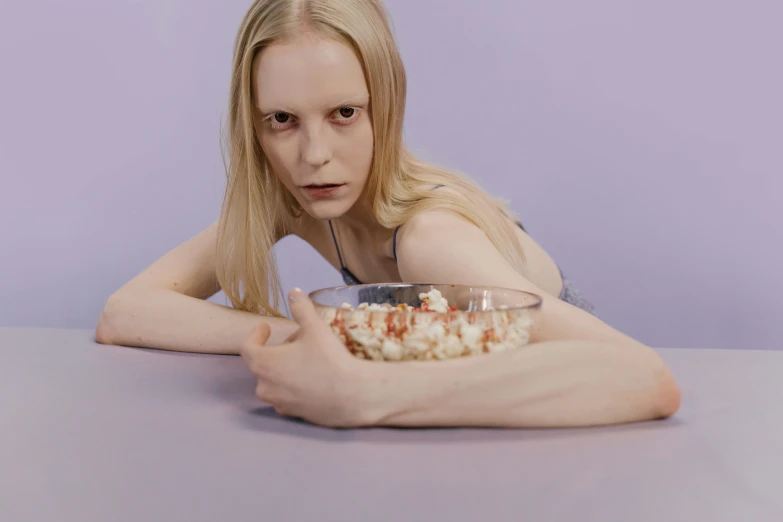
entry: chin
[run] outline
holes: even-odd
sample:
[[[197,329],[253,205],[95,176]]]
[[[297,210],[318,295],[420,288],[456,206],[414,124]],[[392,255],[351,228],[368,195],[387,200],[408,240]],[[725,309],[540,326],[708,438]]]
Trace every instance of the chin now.
[[[331,220],[340,218],[348,212],[352,205],[346,201],[328,201],[312,202],[308,201],[301,204],[304,211],[313,218],[320,220]]]

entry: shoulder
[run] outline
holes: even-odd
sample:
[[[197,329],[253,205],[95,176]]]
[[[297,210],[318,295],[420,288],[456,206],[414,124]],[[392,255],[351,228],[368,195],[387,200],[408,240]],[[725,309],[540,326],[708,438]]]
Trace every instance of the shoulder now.
[[[446,210],[429,210],[415,214],[399,229],[397,239],[397,258],[400,275],[403,280],[427,280],[431,282],[471,283],[476,284],[483,282],[488,285],[497,276],[507,277],[515,272],[480,228],[456,213]]]
[[[402,225],[399,230],[399,236],[409,241],[415,241],[423,239],[437,233],[447,233],[454,230],[454,226],[460,229],[473,228],[477,228],[471,223],[454,212],[446,210],[437,209],[419,212],[415,214]]]
[[[460,232],[464,233],[472,230],[482,234],[479,228],[469,221],[458,214],[454,211],[442,208],[433,208],[417,212],[404,223],[399,229],[398,235],[408,243],[429,239],[436,234],[452,234]],[[437,186],[426,192],[435,199],[451,199],[470,207],[477,206],[475,201],[471,201],[463,191],[447,186]]]

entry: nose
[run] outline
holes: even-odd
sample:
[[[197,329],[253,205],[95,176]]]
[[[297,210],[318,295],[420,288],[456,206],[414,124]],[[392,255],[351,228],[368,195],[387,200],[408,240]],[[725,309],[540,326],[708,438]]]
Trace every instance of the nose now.
[[[308,165],[314,168],[321,167],[330,161],[332,157],[332,149],[329,141],[328,130],[320,126],[306,129],[302,134],[302,160]]]

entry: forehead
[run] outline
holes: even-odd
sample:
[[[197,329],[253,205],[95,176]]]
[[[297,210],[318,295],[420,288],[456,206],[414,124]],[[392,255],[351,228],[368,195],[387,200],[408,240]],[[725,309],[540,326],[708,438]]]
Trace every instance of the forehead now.
[[[362,67],[352,48],[341,42],[316,35],[307,34],[288,41],[273,44],[266,48],[256,57],[253,70],[253,89],[255,104],[263,111],[280,110],[303,111],[328,108],[357,97],[367,97],[368,93]]]

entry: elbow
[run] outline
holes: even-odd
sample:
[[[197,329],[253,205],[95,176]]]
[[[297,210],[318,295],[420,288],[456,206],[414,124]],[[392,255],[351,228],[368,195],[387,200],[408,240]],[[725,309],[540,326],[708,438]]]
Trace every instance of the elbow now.
[[[110,345],[115,343],[112,341],[113,337],[108,326],[102,318],[98,323],[95,330],[95,339],[98,344]]]
[[[681,394],[680,389],[669,368],[656,352],[651,349],[647,348],[647,356],[643,359],[644,363],[636,367],[641,370],[638,374],[639,383],[645,383],[638,389],[640,393],[638,410],[646,420],[670,418],[679,410],[681,403]]]
[[[665,419],[673,416],[679,411],[681,404],[681,391],[675,379],[667,365],[653,349],[644,346],[643,351],[637,351],[631,364],[620,371],[628,388],[627,400],[622,422],[633,422]]]
[[[636,391],[628,406],[632,407],[629,412],[635,421],[663,419],[671,417],[679,411],[681,404],[681,394],[679,386],[667,365],[656,351],[648,347],[644,346],[641,351],[637,351],[630,366],[625,368],[624,374],[634,380],[630,387]]]
[[[120,314],[120,299],[116,293],[108,298],[101,312],[95,331],[95,339],[97,343],[107,345],[117,344],[117,329],[118,317]]]
[[[679,387],[668,369],[665,369],[664,374],[659,380],[654,400],[655,408],[655,416],[660,419],[671,417],[679,410],[681,403],[681,393]]]

